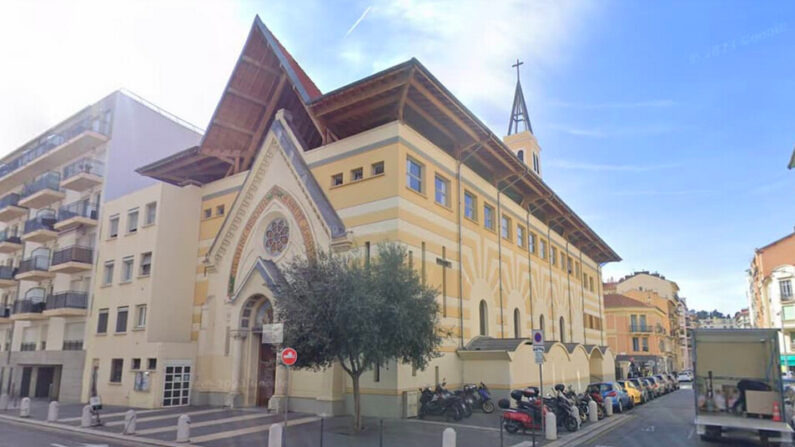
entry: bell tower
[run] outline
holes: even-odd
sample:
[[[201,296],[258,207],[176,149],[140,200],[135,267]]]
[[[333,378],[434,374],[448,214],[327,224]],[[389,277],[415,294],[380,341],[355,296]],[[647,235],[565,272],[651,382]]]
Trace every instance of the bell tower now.
[[[516,63],[511,66],[516,68],[517,76],[517,81],[513,104],[509,124],[508,134],[504,137],[503,141],[514,153],[520,160],[529,166],[536,175],[541,176],[541,164],[540,155],[541,149],[533,133],[532,127],[520,82],[520,75],[519,68],[524,63],[517,59]]]

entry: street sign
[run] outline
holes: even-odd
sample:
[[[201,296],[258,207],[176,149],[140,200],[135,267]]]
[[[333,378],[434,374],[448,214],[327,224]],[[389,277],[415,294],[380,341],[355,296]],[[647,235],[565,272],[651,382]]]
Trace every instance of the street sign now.
[[[540,330],[533,330],[532,337],[534,347],[537,346],[543,346],[544,342],[543,332]]]
[[[296,363],[297,359],[297,353],[294,349],[290,348],[286,348],[281,351],[281,359],[283,364],[290,366]]]
[[[262,333],[262,344],[279,344],[283,343],[283,323],[274,323],[272,324],[263,324]]]
[[[544,355],[543,350],[535,350],[534,348],[535,359],[535,363],[538,364],[543,364],[544,360],[543,353]]]
[[[541,353],[545,352],[545,349],[543,345],[541,346],[533,346],[533,351],[536,352],[541,352]]]

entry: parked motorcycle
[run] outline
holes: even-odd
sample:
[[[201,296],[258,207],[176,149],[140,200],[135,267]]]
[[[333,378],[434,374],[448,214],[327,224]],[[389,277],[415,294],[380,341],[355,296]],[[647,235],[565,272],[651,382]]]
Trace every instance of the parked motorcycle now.
[[[556,395],[543,398],[544,402],[555,415],[559,426],[564,426],[568,432],[573,432],[578,430],[580,424],[578,412],[576,408],[568,398],[563,393],[566,387],[558,383],[555,387]]]
[[[531,430],[538,431],[542,429],[544,416],[548,410],[539,398],[537,389],[532,387],[524,390],[514,390],[509,394],[516,404],[516,408],[510,408],[510,401],[507,399],[501,399],[498,403],[499,407],[504,410],[502,416],[504,429],[510,433],[515,433],[521,430],[524,432]]]
[[[420,407],[418,411],[418,416],[421,420],[426,416],[443,416],[448,420],[460,421],[464,415],[463,404],[461,399],[451,394],[445,397],[439,390],[441,385],[436,385],[436,391],[431,391],[429,387],[420,388]]]
[[[565,397],[567,397],[574,406],[576,406],[579,411],[580,421],[580,425],[588,422],[589,406],[590,397],[586,393],[577,394],[570,385],[563,393]]]
[[[478,385],[470,384],[464,385],[463,389],[455,392],[455,394],[462,398],[467,405],[471,408],[480,410],[487,414],[492,413],[495,409],[494,404],[491,399],[490,393],[486,385],[482,382]]]
[[[472,406],[467,402],[457,393],[453,393],[449,391],[446,387],[446,382],[443,381],[442,384],[436,384],[436,393],[444,398],[449,399],[454,399],[459,407],[464,417],[470,417],[472,414]]]

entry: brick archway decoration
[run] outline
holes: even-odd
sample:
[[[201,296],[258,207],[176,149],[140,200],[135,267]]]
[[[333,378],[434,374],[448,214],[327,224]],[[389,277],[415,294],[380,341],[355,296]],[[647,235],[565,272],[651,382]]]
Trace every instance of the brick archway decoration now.
[[[228,290],[230,294],[234,292],[235,282],[238,273],[239,263],[245,245],[252,231],[267,207],[272,201],[276,200],[283,204],[290,212],[292,216],[297,223],[302,237],[307,257],[312,258],[316,257],[316,251],[312,234],[308,219],[296,200],[287,192],[277,185],[274,185],[262,198],[248,219],[239,238],[234,254],[230,271],[229,284]]]

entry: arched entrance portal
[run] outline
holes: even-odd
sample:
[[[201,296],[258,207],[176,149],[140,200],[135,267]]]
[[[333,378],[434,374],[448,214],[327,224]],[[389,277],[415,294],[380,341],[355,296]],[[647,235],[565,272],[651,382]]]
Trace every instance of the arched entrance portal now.
[[[276,360],[276,348],[272,345],[262,343],[262,332],[263,324],[273,323],[273,307],[270,301],[264,295],[254,295],[247,300],[242,310],[240,327],[251,332],[251,342],[256,345],[251,348],[253,368],[251,376],[256,381],[253,404],[257,406],[267,407],[269,401],[274,394],[275,388]]]

